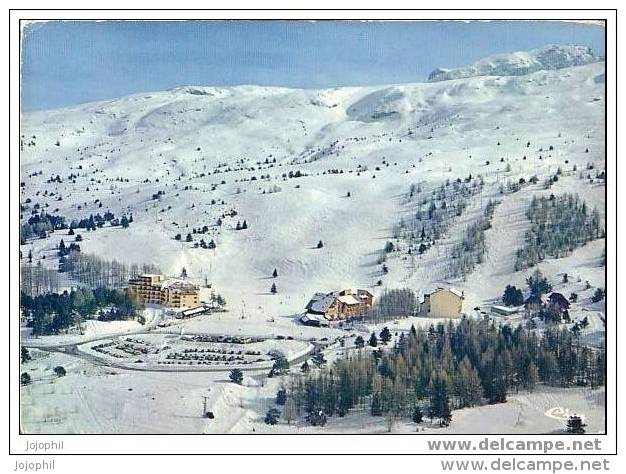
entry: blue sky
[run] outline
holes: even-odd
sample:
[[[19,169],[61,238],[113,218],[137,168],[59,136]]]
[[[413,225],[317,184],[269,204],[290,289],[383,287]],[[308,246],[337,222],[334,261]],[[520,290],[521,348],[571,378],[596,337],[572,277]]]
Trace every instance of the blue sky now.
[[[320,88],[350,85],[368,85],[424,81],[435,67],[460,67],[492,54],[537,48],[549,43],[590,45],[597,55],[604,55],[604,28],[592,25],[560,22],[333,22],[239,21],[136,22],[132,21],[84,22],[57,22],[32,24],[25,29],[23,40],[22,77],[22,110],[52,109],[91,101],[110,99],[141,92],[161,90],[182,85],[223,86],[249,84],[310,88]]]

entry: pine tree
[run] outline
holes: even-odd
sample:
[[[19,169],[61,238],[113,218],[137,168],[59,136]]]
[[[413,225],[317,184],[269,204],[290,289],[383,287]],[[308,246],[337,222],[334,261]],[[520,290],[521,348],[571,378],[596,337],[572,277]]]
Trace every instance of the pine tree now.
[[[381,416],[383,413],[381,401],[381,396],[379,392],[375,392],[372,397],[371,402],[370,408],[370,412],[372,416]]]
[[[573,415],[568,418],[567,423],[567,432],[571,434],[584,434],[586,425],[583,421],[581,417],[577,415]]]
[[[26,372],[23,372],[20,377],[20,384],[23,385],[27,385],[31,383],[31,379],[30,375]]]
[[[381,332],[380,335],[380,339],[383,344],[386,344],[391,341],[392,337],[392,335],[389,329],[385,326]]]
[[[28,350],[26,347],[22,346],[21,349],[21,363],[23,364],[32,360],[32,359]]]
[[[422,423],[423,419],[423,414],[421,409],[419,405],[416,405],[412,413],[412,417],[411,418],[414,423],[418,424]]]
[[[270,408],[267,412],[265,417],[264,422],[269,425],[276,425],[280,416],[280,411],[274,408]]]
[[[57,366],[54,368],[54,372],[57,377],[62,377],[66,375],[66,370],[61,366]]]
[[[547,279],[539,269],[536,269],[533,274],[527,277],[526,281],[532,295],[540,296],[552,290],[552,286]]]
[[[522,358],[521,366],[518,371],[518,379],[523,388],[529,391],[533,391],[534,390],[539,379],[539,371],[536,364],[535,364],[530,356],[527,355]]]
[[[274,268],[272,275],[273,278],[277,278],[278,277],[278,273],[276,268]]]
[[[282,375],[287,372],[288,372],[289,368],[289,363],[287,359],[284,355],[280,354],[280,355],[276,356],[275,360],[269,375],[270,377],[278,375]]]
[[[449,395],[448,383],[444,374],[440,372],[433,375],[429,389],[430,394],[429,396],[430,402],[428,412],[430,418],[433,419],[438,418],[441,426],[448,426],[452,418]]]
[[[376,336],[374,332],[373,331],[368,342],[369,346],[372,347],[377,347],[378,343],[377,337]]]
[[[276,404],[281,405],[285,405],[285,403],[287,399],[287,393],[286,388],[282,387],[277,391],[276,400]]]
[[[272,294],[276,294],[277,292],[277,288],[275,283],[272,283],[272,285],[270,291]]]
[[[505,306],[521,306],[524,302],[523,294],[521,290],[516,288],[515,286],[507,285],[505,289],[504,293],[502,297],[502,300]]]
[[[319,249],[323,248],[324,244],[323,244],[322,240],[319,240],[318,244],[317,245],[317,249]]]
[[[461,408],[466,407],[471,407],[480,404],[482,396],[483,390],[478,372],[472,365],[467,355],[466,355],[458,366],[458,375],[455,381],[455,393],[459,400],[459,405]]]
[[[600,301],[605,298],[605,291],[600,288],[597,288],[594,293],[591,299],[591,301],[595,303]]]
[[[365,343],[365,342],[362,336],[358,335],[355,339],[354,343],[355,345],[355,347],[359,348],[359,349],[364,347]]]
[[[243,373],[240,369],[236,368],[235,368],[230,371],[229,376],[230,380],[234,383],[241,385],[241,384],[243,380]]]

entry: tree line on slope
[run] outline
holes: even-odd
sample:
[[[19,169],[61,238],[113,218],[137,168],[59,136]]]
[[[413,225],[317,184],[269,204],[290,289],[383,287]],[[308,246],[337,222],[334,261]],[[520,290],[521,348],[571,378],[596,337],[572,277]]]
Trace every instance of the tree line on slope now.
[[[557,196],[552,194],[548,197],[540,197],[534,196],[526,214],[531,223],[531,228],[526,232],[524,246],[518,250],[515,266],[516,271],[534,266],[548,257],[560,258],[568,255],[576,248],[582,246],[590,241],[604,236],[599,211],[595,208],[590,211],[586,203],[577,195],[567,193]]]
[[[68,292],[44,294],[32,297],[24,293],[20,293],[20,308],[23,316],[27,322],[27,326],[31,327],[34,335],[42,335],[57,334],[74,326],[79,325],[86,319],[111,320],[126,320],[136,318],[141,305],[126,292],[127,291],[103,288],[97,288],[93,290],[88,288],[82,288]]]
[[[452,259],[450,263],[450,277],[456,278],[460,276],[464,278],[474,270],[476,266],[484,261],[484,255],[486,251],[485,236],[485,231],[491,228],[491,222],[495,208],[499,202],[490,199],[486,205],[482,215],[473,223],[468,226],[465,230],[462,241],[455,246],[452,251]]]
[[[459,178],[453,181],[447,180],[439,186],[426,191],[423,188],[421,183],[411,185],[408,192],[405,196],[405,204],[412,207],[410,215],[406,218],[402,218],[398,224],[394,226],[392,233],[394,241],[387,241],[377,260],[383,275],[388,273],[389,269],[385,262],[388,256],[404,250],[400,244],[401,240],[407,244],[406,253],[411,256],[416,253],[421,255],[428,251],[436,242],[442,238],[454,219],[462,215],[467,206],[468,199],[482,191],[484,184],[482,177],[474,178],[471,174],[463,179]],[[383,284],[382,279],[377,282],[378,287]]]
[[[419,183],[412,185],[406,198],[408,203],[416,203],[417,207],[409,219],[404,219],[393,229],[394,238],[404,238],[414,245],[424,244],[431,244],[440,239],[454,218],[461,216],[467,206],[467,199],[481,192],[484,185],[482,177],[474,178],[470,175],[464,179],[459,178],[453,181],[448,180],[443,184],[426,194]]]
[[[39,212],[33,211],[33,215],[20,225],[20,243],[24,244],[27,239],[37,238],[46,239],[49,233],[57,230],[70,229],[70,235],[74,234],[73,229],[84,229],[88,231],[94,231],[98,228],[102,228],[107,222],[113,227],[120,226],[127,229],[133,221],[132,213],[129,216],[123,215],[118,220],[112,212],[106,211],[102,216],[100,213],[92,214],[87,218],[75,219],[71,219],[69,227],[64,216],[47,213],[43,211]]]

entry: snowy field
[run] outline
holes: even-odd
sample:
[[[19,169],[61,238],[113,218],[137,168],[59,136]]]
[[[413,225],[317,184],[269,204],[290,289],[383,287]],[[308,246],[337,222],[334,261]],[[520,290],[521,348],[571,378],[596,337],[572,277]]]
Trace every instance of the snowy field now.
[[[190,282],[203,286],[200,299],[207,301],[212,290],[226,297],[226,312],[209,314],[159,327],[167,319],[159,308],[145,310],[146,323],[86,321],[79,332],[34,338],[24,328],[21,343],[32,348],[71,346],[89,357],[92,345],[132,337],[157,341],[155,348],[179,334],[224,334],[266,338],[261,353],[277,349],[296,359],[309,350],[311,339],[328,340],[379,331],[383,325],[341,329],[304,327],[297,321],[313,292],[366,287],[378,297],[384,289],[409,287],[420,296],[439,285],[452,285],[465,293],[464,312],[475,318],[499,302],[507,283],[525,289],[525,279],[534,269],[515,271],[515,258],[530,224],[525,213],[533,197],[575,192],[605,220],[605,185],[596,175],[604,169],[605,62],[579,58],[578,66],[511,76],[489,67],[490,75],[461,72],[449,80],[399,85],[309,90],[246,86],[228,88],[185,87],[63,109],[23,114],[21,166],[21,200],[25,217],[37,208],[65,216],[68,221],[111,210],[117,217],[133,214],[129,228],[105,226],[89,232],[79,229],[81,253],[132,264],[153,264],[172,277],[185,268]],[[227,372],[169,373],[130,371],[56,352],[38,352],[38,358],[26,365],[34,384],[23,388],[22,421],[25,432],[180,433],[273,431],[280,432],[311,432],[312,427],[263,424],[262,417],[274,398],[279,382],[250,371],[241,387],[227,382]],[[447,429],[425,428],[433,432],[558,432],[565,424],[558,413],[585,413],[591,433],[603,430],[604,414],[598,390],[542,389],[530,394],[510,394],[508,403],[454,411],[454,423]],[[388,272],[382,273],[378,260],[397,223],[416,212],[407,195],[412,183],[429,190],[470,175],[484,178],[484,190],[468,199],[467,208],[424,255],[395,252],[387,257]],[[581,340],[598,347],[605,341],[605,321],[615,323],[602,304],[590,302],[595,289],[605,287],[604,239],[597,239],[560,258],[548,258],[538,266],[560,294],[579,294],[569,313],[574,321],[589,317]],[[477,220],[489,199],[499,200],[486,238],[485,260],[464,280],[449,277],[450,252],[461,240],[466,227]],[[65,229],[21,244],[22,259],[31,254],[34,263],[53,270],[58,267],[57,249],[61,238],[67,245],[75,239]],[[385,432],[385,422],[355,413],[327,424],[327,431]],[[414,317],[385,324],[394,332],[436,322]],[[535,175],[539,181],[513,193],[500,193],[501,187]],[[204,395],[219,416],[213,422],[199,417]],[[56,380],[50,372],[59,363],[68,369],[68,376]],[[217,244],[213,250],[193,246],[200,238]],[[78,286],[62,274],[61,290]],[[559,179],[547,190],[542,183],[559,172]],[[411,425],[398,423],[394,431],[416,431]],[[521,318],[500,319],[516,326]],[[246,220],[247,229],[236,230],[237,223]],[[206,233],[192,233],[206,225]]]

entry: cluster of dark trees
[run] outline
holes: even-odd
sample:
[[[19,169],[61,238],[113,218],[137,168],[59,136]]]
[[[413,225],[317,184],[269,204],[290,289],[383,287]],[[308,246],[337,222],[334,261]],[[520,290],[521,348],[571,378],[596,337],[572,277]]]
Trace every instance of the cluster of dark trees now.
[[[74,219],[70,222],[69,229],[82,229],[95,231],[98,228],[102,228],[108,221],[112,227],[120,226],[127,228],[133,221],[132,213],[128,216],[124,215],[119,219],[115,217],[115,215],[109,211],[106,211],[103,216],[98,213],[95,215],[91,214],[88,218],[82,218],[78,220]]]
[[[24,293],[20,294],[20,307],[23,315],[26,319],[28,327],[31,327],[35,335],[57,334],[64,330],[81,323],[85,319],[94,319],[100,309],[100,319],[109,320],[127,320],[136,317],[140,306],[126,291],[103,288],[97,288],[93,290],[88,288],[81,288],[70,292],[56,293],[49,293],[33,297]]]
[[[214,240],[212,238],[208,243],[203,239],[199,240],[201,241],[195,243],[194,246],[195,248],[200,247],[198,248],[209,249],[214,249],[216,248],[216,244]]]
[[[600,288],[597,288],[591,298],[591,301],[595,303],[599,302],[606,297],[606,291]]]
[[[88,231],[94,231],[98,228],[102,228],[107,221],[112,226],[120,226],[127,228],[133,221],[132,215],[123,215],[120,219],[116,218],[112,212],[108,211],[102,215],[98,213],[95,215],[91,214],[88,218],[73,219],[68,226],[66,222],[66,218],[62,216],[50,214],[43,212],[33,214],[26,222],[21,225],[20,232],[20,240],[23,245],[27,239],[34,238],[46,238],[50,231],[66,229],[69,227],[71,231],[70,235],[74,234],[73,229],[84,229]]]
[[[385,326],[377,338],[376,332],[372,332],[368,340],[368,345],[373,348],[376,348],[378,345],[378,341],[385,345],[389,343],[393,338],[391,331]],[[355,337],[355,347],[360,348],[364,348],[364,339],[360,336]]]
[[[278,353],[274,358],[274,363],[268,375],[268,377],[280,376],[286,374],[289,370],[290,366],[288,361],[286,357],[282,353]]]
[[[369,411],[372,416],[385,416],[391,423],[400,418],[421,419],[423,414],[443,425],[449,424],[454,409],[484,404],[504,403],[510,390],[534,390],[539,383],[557,386],[584,386],[597,387],[605,384],[605,352],[582,345],[576,335],[564,328],[548,327],[543,335],[523,328],[500,325],[486,317],[481,320],[464,318],[458,323],[439,324],[426,330],[413,327],[407,334],[403,332],[392,347],[373,350],[361,350],[336,361],[331,367],[292,376],[286,396],[293,399],[298,415],[306,417],[324,412],[325,416],[344,416],[352,409]]]
[[[51,231],[68,228],[64,217],[43,212],[34,214],[24,223],[20,226],[20,242],[23,244],[27,239],[34,238],[46,238]]]
[[[134,278],[143,273],[161,273],[159,269],[154,265],[150,264],[128,264],[112,260],[108,260],[92,255],[71,251],[67,255],[60,258],[59,265],[59,272],[66,273],[75,281],[91,288],[103,287],[104,288],[121,288],[125,286],[130,278]]]
[[[63,239],[61,239],[58,248],[58,252],[57,254],[59,258],[67,257],[71,252],[75,252],[79,253],[81,250],[80,245],[74,242],[73,242],[68,245],[66,245]],[[79,233],[76,237],[78,241],[83,240]],[[59,271],[62,271],[60,264]]]
[[[566,256],[575,249],[592,240],[602,237],[604,233],[601,227],[601,218],[597,209],[589,210],[585,202],[576,195],[567,193],[559,196],[552,194],[548,197],[539,197],[534,196],[527,212],[527,216],[532,224],[531,229],[526,232],[524,246],[517,251],[517,258],[515,266],[516,271],[531,267],[549,257],[559,258]]]
[[[216,249],[216,242],[212,239],[207,243],[204,239],[200,239],[200,241],[194,243],[194,248],[212,249]],[[193,238],[191,233],[188,233],[185,239],[186,242],[193,242]],[[174,239],[178,241],[182,241],[182,237],[180,233],[175,235]]]
[[[282,174],[282,178],[297,178],[305,176],[307,176],[307,174],[306,173],[299,170],[294,171],[289,171],[288,173],[284,173]]]
[[[474,270],[475,266],[483,262],[486,250],[485,237],[485,231],[491,228],[491,222],[495,208],[498,202],[490,199],[486,205],[482,216],[466,228],[462,241],[453,248],[452,253],[452,259],[450,263],[450,277],[465,277]]]
[[[209,232],[209,225],[205,225],[201,228],[193,228],[191,233],[188,233],[185,239],[186,242],[192,242],[193,238],[192,234],[205,234]],[[181,233],[177,233],[174,238],[175,240],[180,241],[182,240],[182,237]],[[217,225],[220,226],[222,222],[220,218],[218,218],[218,220]]]
[[[503,294],[502,299],[504,306],[521,306],[524,302],[524,298],[522,290],[515,287],[511,285],[507,285]]]

